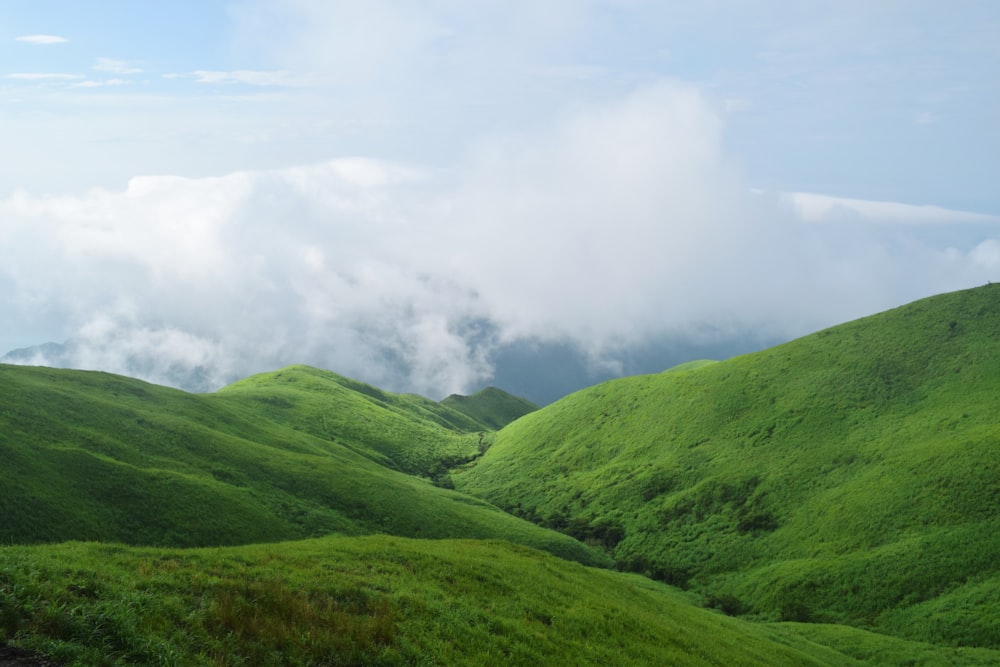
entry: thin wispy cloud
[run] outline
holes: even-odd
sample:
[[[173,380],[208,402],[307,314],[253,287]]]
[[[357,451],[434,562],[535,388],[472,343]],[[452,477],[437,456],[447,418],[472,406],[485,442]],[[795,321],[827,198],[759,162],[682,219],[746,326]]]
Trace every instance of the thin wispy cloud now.
[[[11,73],[6,76],[10,79],[34,81],[49,80],[76,80],[86,78],[81,75],[75,74],[51,72],[32,72],[28,73],[22,72],[17,73]]]
[[[117,79],[97,80],[88,80],[73,84],[74,87],[85,88],[115,87],[129,85],[131,82],[127,80],[115,78]]]
[[[96,63],[92,67],[93,70],[106,72],[123,75],[139,73],[143,71],[141,68],[131,66],[125,61],[102,57],[97,59]]]
[[[199,70],[192,73],[196,81],[202,84],[242,84],[256,86],[299,86],[308,84],[310,77],[296,74],[286,71],[264,71],[248,70],[226,71],[213,71]]]
[[[809,222],[834,222],[845,219],[887,224],[924,225],[977,224],[1000,225],[1000,216],[953,210],[943,207],[931,205],[916,205],[894,202],[872,201],[830,196],[813,193],[790,193],[784,196],[797,210],[802,219]]]
[[[27,35],[16,37],[16,41],[39,45],[46,45],[59,44],[68,42],[68,39],[60,36],[43,34],[36,34],[34,35]]]

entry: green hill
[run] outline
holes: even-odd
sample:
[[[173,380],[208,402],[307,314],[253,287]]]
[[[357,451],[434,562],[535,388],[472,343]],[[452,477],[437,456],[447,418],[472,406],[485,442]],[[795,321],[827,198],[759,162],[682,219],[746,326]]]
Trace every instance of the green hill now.
[[[881,665],[945,664],[996,665],[1000,653],[979,649],[956,650],[903,641],[839,627],[749,623],[696,607],[675,590],[635,575],[596,570],[504,542],[411,540],[379,536],[207,549],[161,549],[75,543],[51,546],[9,547],[0,550],[0,647],[6,639],[72,665],[255,665],[553,665],[857,665],[869,660]]]
[[[219,391],[215,398],[227,404],[252,409],[250,417],[265,423],[277,423],[348,448],[380,464],[415,475],[428,476],[443,461],[456,465],[478,455],[478,433],[487,427],[478,420],[449,406],[412,394],[393,394],[330,372],[305,366],[292,366],[275,372],[256,375],[237,382]]]
[[[296,387],[319,381],[313,403],[305,399],[307,392],[270,387],[265,394],[251,392],[245,382],[217,395],[194,395],[108,374],[0,365],[0,517],[0,544],[92,540],[166,546],[212,546],[277,541],[336,533],[351,535],[377,533],[434,538],[454,537],[510,540],[589,563],[600,563],[602,557],[570,538],[517,519],[485,503],[383,465],[416,461],[435,448],[477,450],[477,434],[444,428],[450,414],[432,402],[382,394],[383,407],[326,390],[330,378],[318,371],[297,367],[272,376]],[[333,435],[322,439],[311,432],[329,426]],[[401,447],[409,437],[412,456]],[[405,418],[407,409],[425,416]],[[267,382],[254,380],[253,387],[267,387]],[[317,426],[321,403],[327,408]]]
[[[479,464],[454,478],[457,487],[520,515],[604,547],[620,566],[690,589],[714,607],[756,619],[848,624],[911,639],[963,646],[1000,647],[1000,422],[996,416],[1000,385],[1000,284],[943,295],[823,331],[765,351],[691,369],[611,381],[571,395],[504,428]]]
[[[833,328],[766,351],[721,362],[691,362],[659,374],[615,380],[577,393],[541,409],[494,389],[441,401],[391,393],[321,370],[297,365],[242,380],[214,394],[194,395],[108,374],[0,365],[0,545],[0,592],[0,663],[8,643],[75,665],[306,665],[367,664],[1000,665],[1000,474],[1000,284],[936,297]],[[628,572],[593,569],[613,564]]]
[[[494,387],[488,387],[470,396],[465,396],[454,394],[444,399],[441,404],[466,415],[480,423],[487,430],[498,430],[522,416],[538,409],[538,406],[525,399],[517,397]]]

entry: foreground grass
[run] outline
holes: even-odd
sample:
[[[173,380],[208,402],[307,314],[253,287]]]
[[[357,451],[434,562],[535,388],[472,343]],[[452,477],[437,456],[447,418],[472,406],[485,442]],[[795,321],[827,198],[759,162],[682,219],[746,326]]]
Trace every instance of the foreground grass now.
[[[609,382],[580,392],[518,420],[498,433],[494,444],[477,465],[455,478],[457,488],[486,498],[516,514],[604,546],[621,566],[701,593],[709,604],[730,613],[764,620],[846,624],[907,638],[955,645],[1000,648],[1000,465],[1000,425],[995,404],[1000,391],[1000,284],[943,295],[827,330],[765,351],[721,362]]]
[[[752,624],[695,607],[677,591],[639,576],[592,569],[509,543],[466,541],[419,541],[387,537],[321,539],[268,545],[202,549],[160,549],[81,543],[0,549],[0,639],[74,665],[378,665],[427,664],[470,665],[550,664],[737,665],[854,665],[859,659],[836,645],[843,640],[840,631]],[[1000,655],[986,651],[952,652],[864,633],[864,642],[849,640],[849,651],[866,651],[884,664],[988,664]],[[905,662],[916,655],[932,658],[931,662]]]

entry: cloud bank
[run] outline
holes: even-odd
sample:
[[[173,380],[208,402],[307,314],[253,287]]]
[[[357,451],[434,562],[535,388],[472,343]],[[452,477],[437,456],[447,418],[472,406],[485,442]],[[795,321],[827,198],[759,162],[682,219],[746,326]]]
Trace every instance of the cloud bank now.
[[[865,216],[884,209],[847,202],[854,213],[835,224],[816,224],[812,212],[834,206],[826,200],[753,192],[724,149],[724,116],[697,88],[661,80],[638,87],[624,99],[569,110],[544,129],[481,141],[450,169],[349,157],[296,168],[237,172],[214,178],[136,177],[121,191],[102,189],[62,196],[41,196],[19,191],[0,201],[0,340],[29,329],[52,331],[73,343],[59,351],[61,365],[129,373],[159,382],[208,390],[245,375],[294,363],[313,364],[386,387],[438,397],[479,387],[493,378],[501,351],[526,342],[569,344],[597,367],[615,373],[628,349],[664,340],[790,337],[934,293],[985,283],[1000,271],[1000,247],[993,221],[956,216],[946,227],[919,216],[921,225],[881,225]],[[56,353],[40,347],[28,361],[51,364]]]

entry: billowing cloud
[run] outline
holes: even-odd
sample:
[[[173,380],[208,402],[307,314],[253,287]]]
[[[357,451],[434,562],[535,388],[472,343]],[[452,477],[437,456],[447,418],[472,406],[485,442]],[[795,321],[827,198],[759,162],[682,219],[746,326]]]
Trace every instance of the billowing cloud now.
[[[11,327],[43,314],[64,323],[64,364],[128,372],[169,384],[194,375],[205,389],[253,372],[298,362],[314,364],[394,389],[439,396],[473,388],[491,378],[498,353],[526,341],[572,345],[598,366],[614,371],[626,350],[664,339],[745,336],[789,337],[933,293],[984,283],[1000,270],[1000,243],[988,221],[952,215],[962,225],[874,225],[854,217],[835,225],[813,223],[815,199],[753,193],[724,150],[724,116],[696,87],[663,80],[638,87],[620,100],[577,107],[554,120],[548,128],[498,136],[478,143],[450,170],[361,158],[338,159],[296,168],[236,172],[215,178],[136,177],[123,192],[104,189],[57,197],[18,192],[0,201],[0,301]]]

